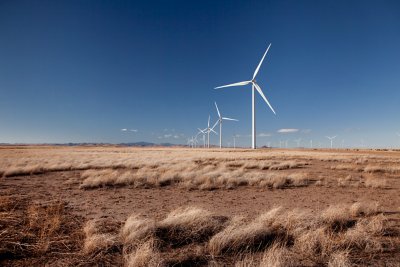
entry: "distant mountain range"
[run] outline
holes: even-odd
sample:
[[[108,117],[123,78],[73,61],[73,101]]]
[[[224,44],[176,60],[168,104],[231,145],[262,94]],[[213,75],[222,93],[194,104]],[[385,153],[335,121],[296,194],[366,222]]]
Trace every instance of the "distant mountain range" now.
[[[168,147],[175,146],[183,146],[183,145],[168,143],[162,143],[158,144],[154,143],[141,141],[142,142],[126,143],[121,143],[117,145],[124,146],[128,146],[141,147],[158,146]]]
[[[18,143],[0,143],[0,146],[9,146],[22,145],[20,146],[27,145],[43,145],[64,146],[119,146],[140,147],[169,147],[176,146],[181,147],[185,145],[166,143],[162,143],[158,144],[149,142],[139,141],[141,142],[123,143],[116,144],[104,143],[44,143],[38,144]]]

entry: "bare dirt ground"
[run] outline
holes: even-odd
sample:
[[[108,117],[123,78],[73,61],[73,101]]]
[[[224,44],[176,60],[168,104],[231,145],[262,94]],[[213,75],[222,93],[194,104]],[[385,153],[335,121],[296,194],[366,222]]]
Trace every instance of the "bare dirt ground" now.
[[[279,266],[346,266],[357,265],[400,266],[400,152],[393,151],[313,150],[300,149],[296,150],[262,149],[254,151],[238,149],[234,150],[166,148],[69,147],[68,147],[0,147],[0,154],[0,215],[0,265],[29,265],[36,264],[65,265],[190,266],[194,265]],[[156,221],[159,229],[171,212],[186,207],[193,207],[224,219],[215,225],[224,225],[241,215],[248,223],[264,213],[280,206],[281,217],[295,211],[305,212],[313,217],[326,218],[327,210],[333,207],[340,207],[353,212],[346,220],[345,234],[340,230],[340,237],[330,238],[341,245],[326,245],[326,253],[313,252],[312,256],[305,252],[303,257],[296,256],[308,243],[296,248],[305,235],[289,231],[289,227],[280,225],[294,241],[284,242],[277,238],[261,246],[265,241],[246,241],[247,248],[215,249],[214,237],[227,229],[230,225],[214,231],[210,235],[199,240],[178,245],[170,235],[160,237],[156,229],[152,237],[155,241],[127,246],[120,229],[133,213],[144,219]],[[350,230],[363,220],[356,217],[367,214],[383,216],[381,230],[370,235],[380,236],[373,243],[365,245],[365,241],[348,241]],[[103,235],[96,244],[97,249],[88,248],[91,235],[83,229],[88,222],[96,222]],[[364,211],[354,213],[356,205],[365,205]],[[146,253],[159,259],[153,263],[145,257]],[[279,242],[279,251],[273,250]],[[366,229],[364,235],[372,232]],[[341,220],[336,218],[334,224]]]

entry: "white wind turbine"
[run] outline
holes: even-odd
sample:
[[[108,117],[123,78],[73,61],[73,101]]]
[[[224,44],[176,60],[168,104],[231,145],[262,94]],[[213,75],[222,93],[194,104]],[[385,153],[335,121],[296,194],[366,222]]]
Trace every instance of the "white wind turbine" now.
[[[326,136],[326,138],[328,138],[330,140],[331,144],[331,150],[333,147],[333,140],[338,136],[334,136],[332,137]]]
[[[189,139],[188,138],[188,142],[187,142],[190,147],[193,148],[194,148],[195,142],[195,140],[193,136]]]
[[[205,148],[206,144],[205,140],[206,130],[207,129],[203,129],[203,130],[199,128],[197,129],[199,130],[198,134],[202,134],[203,136],[203,148]]]
[[[300,138],[298,139],[293,140],[297,143],[297,147],[300,147],[300,144],[302,139]]]
[[[400,138],[400,133],[396,133],[398,137],[399,136]]]
[[[274,110],[265,96],[260,87],[257,83],[255,79],[261,66],[264,59],[271,45],[270,43],[262,58],[255,71],[251,80],[226,85],[217,87],[214,89],[226,88],[224,87],[242,86],[250,84],[252,84],[252,148],[255,149],[256,147],[256,132],[255,111],[255,90],[257,90],[274,114],[276,114]]]
[[[222,117],[222,115],[221,115],[217,105],[215,101],[215,106],[217,110],[218,115],[218,119],[212,128],[213,130],[214,128],[218,123],[219,125],[220,130],[219,128],[220,145],[220,150],[222,147],[222,124],[223,120],[238,121],[237,119],[228,118],[226,117]]]
[[[210,145],[210,132],[214,132],[217,136],[218,135],[217,132],[216,132],[212,129],[215,127],[211,128],[210,127],[210,114],[208,120],[207,128],[202,131],[205,131],[207,134],[207,146],[209,149]]]

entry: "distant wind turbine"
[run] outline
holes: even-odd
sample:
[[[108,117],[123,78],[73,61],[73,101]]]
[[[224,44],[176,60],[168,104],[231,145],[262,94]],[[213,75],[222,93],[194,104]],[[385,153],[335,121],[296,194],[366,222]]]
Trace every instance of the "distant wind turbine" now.
[[[217,132],[214,131],[213,128],[210,128],[210,114],[208,120],[207,128],[203,130],[203,131],[205,130],[207,134],[207,148],[211,147],[210,146],[210,132],[213,132],[218,135]]]
[[[312,150],[313,146],[313,140],[310,140],[310,147]]]
[[[334,136],[332,137],[326,136],[326,138],[328,138],[330,140],[331,144],[331,150],[333,147],[333,140],[338,136]]]
[[[195,140],[193,136],[189,139],[188,138],[188,142],[187,142],[190,147],[193,148],[194,148],[195,144]]]
[[[255,90],[257,90],[274,114],[276,114],[274,110],[265,96],[259,85],[257,83],[255,79],[258,73],[264,59],[271,45],[270,43],[261,60],[256,69],[251,80],[247,81],[239,82],[231,84],[220,86],[215,88],[215,89],[226,88],[224,87],[242,86],[250,84],[252,84],[252,149],[256,149],[256,132],[255,111]]]
[[[293,140],[297,143],[297,147],[300,147],[300,144],[302,139],[300,138],[295,140]]]
[[[222,147],[222,124],[223,120],[238,121],[237,119],[228,118],[226,117],[222,117],[222,115],[221,115],[216,102],[215,101],[215,105],[218,115],[218,119],[212,128],[213,129],[218,123],[220,128],[219,132],[220,142],[220,150]]]
[[[205,140],[206,130],[207,129],[203,129],[203,130],[199,128],[197,129],[199,130],[198,134],[202,134],[203,136],[203,148],[205,148],[206,144]]]
[[[399,136],[400,138],[400,133],[396,133],[398,137]]]

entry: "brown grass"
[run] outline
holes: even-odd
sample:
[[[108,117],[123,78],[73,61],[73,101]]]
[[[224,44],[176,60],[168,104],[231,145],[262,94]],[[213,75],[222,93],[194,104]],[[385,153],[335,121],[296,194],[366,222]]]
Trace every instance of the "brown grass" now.
[[[349,252],[347,251],[338,251],[332,254],[328,263],[328,267],[348,267],[352,266],[352,265],[349,259]]]
[[[0,257],[11,259],[47,256],[43,260],[47,262],[50,256],[58,257],[67,251],[63,265],[74,264],[89,264],[139,266],[201,265],[218,266],[224,265],[247,266],[296,266],[300,265],[351,266],[356,258],[358,264],[368,264],[371,259],[359,257],[367,254],[373,257],[396,250],[400,243],[400,239],[393,229],[386,216],[382,214],[376,202],[357,202],[351,205],[340,205],[332,206],[318,213],[301,210],[292,210],[286,211],[279,207],[271,209],[254,217],[232,217],[220,216],[203,209],[195,207],[187,207],[174,210],[157,220],[134,213],[123,223],[107,219],[88,220],[83,226],[69,216],[64,203],[56,202],[52,204],[42,205],[37,204],[29,205],[23,200],[16,200],[11,197],[0,197]]]
[[[101,251],[105,250],[106,251],[112,247],[116,244],[116,237],[110,234],[99,233],[99,231],[96,226],[97,222],[95,220],[91,220],[86,223],[86,224],[83,230],[85,234],[85,239],[83,247],[83,253],[86,254],[92,254]]]
[[[153,239],[151,239],[139,245],[133,250],[128,254],[124,254],[125,262],[125,266],[130,267],[154,267],[163,266],[162,261]]]
[[[99,265],[156,266],[300,266],[332,266],[373,265],[379,261],[386,263],[397,259],[400,240],[398,226],[391,213],[384,215],[376,202],[357,202],[351,205],[334,205],[321,211],[289,210],[267,207],[265,212],[243,216],[222,216],[197,207],[184,207],[168,212],[162,210],[156,219],[135,212],[123,222],[115,221],[108,217],[89,221],[85,224],[83,218],[72,213],[72,208],[60,200],[39,203],[19,197],[0,196],[0,266],[32,265],[85,266]],[[375,189],[397,190],[400,159],[391,156],[371,155],[366,156],[351,152],[265,151],[255,151],[239,150],[234,153],[217,150],[163,149],[97,148],[21,149],[1,150],[0,174],[4,179],[19,180],[34,178],[38,179],[43,174],[59,175],[66,178],[65,184],[86,189],[105,188],[117,191],[119,187],[139,188],[166,187],[173,186],[188,190],[233,190],[239,187],[254,187],[266,194],[276,194],[266,190],[299,190],[298,187],[311,186],[311,190],[321,190],[315,186],[369,187]],[[376,190],[362,188],[363,192],[371,192]],[[106,190],[101,190],[90,194],[100,194]]]
[[[386,188],[387,186],[387,180],[384,178],[377,177],[372,175],[366,175],[365,178],[365,185],[366,187],[377,188]]]
[[[44,204],[32,204],[26,199],[7,196],[0,198],[0,263],[8,264],[7,259],[12,260],[17,260],[21,258],[38,258],[47,261],[51,258],[58,257],[64,253],[73,255],[79,253],[79,244],[83,237],[82,229],[79,219],[75,217],[71,217],[64,202],[56,201]]]
[[[396,165],[369,165],[364,168],[364,171],[369,173],[373,173],[377,172],[395,174],[400,173],[400,166]]]

